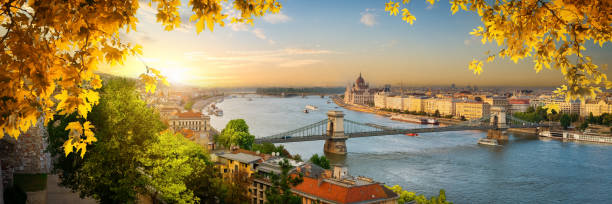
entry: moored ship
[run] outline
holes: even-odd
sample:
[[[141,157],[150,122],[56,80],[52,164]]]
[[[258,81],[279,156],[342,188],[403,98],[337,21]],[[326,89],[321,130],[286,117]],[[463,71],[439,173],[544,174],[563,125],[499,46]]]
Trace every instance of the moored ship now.
[[[390,117],[390,119],[400,121],[415,123],[422,124],[427,124],[427,119],[419,118],[409,117],[402,115],[394,115]]]

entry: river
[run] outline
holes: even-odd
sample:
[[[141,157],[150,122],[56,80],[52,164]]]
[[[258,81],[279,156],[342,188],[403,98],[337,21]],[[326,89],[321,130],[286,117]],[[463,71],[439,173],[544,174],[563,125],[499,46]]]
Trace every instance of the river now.
[[[586,143],[564,142],[556,140],[544,140],[532,135],[509,133],[509,140],[500,147],[477,146],[477,140],[487,135],[483,131],[459,131],[457,132],[423,133],[416,137],[399,135],[348,139],[347,144],[348,153],[346,157],[332,158],[332,162],[348,166],[350,174],[366,176],[389,185],[400,185],[406,189],[429,196],[436,195],[441,188],[445,189],[448,200],[458,203],[612,203],[612,145]],[[242,97],[228,97],[217,105],[225,112],[223,117],[212,116],[211,124],[220,131],[230,119],[242,118],[246,120],[252,134],[261,137],[292,130],[325,119],[327,110],[341,110],[346,114],[344,118],[359,122],[367,122],[396,127],[401,126],[414,128],[424,126],[394,121],[377,115],[346,110],[317,96],[284,98],[266,97],[253,95]],[[323,154],[323,141],[282,144],[293,154],[300,154],[305,160],[313,154]],[[320,109],[306,114],[301,111],[309,104],[316,106]]]

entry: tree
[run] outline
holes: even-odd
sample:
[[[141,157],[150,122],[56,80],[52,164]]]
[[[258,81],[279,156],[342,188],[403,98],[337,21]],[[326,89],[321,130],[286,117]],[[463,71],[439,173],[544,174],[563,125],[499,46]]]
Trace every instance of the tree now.
[[[560,119],[561,127],[562,125],[563,129],[567,129],[570,125],[572,121],[572,120],[568,114],[563,114]]]
[[[597,65],[593,64],[590,57],[584,55],[585,43],[589,40],[603,48],[603,43],[612,41],[612,17],[609,13],[612,9],[612,3],[607,0],[556,0],[552,1],[540,0],[526,1],[522,0],[489,1],[485,0],[450,0],[452,14],[456,13],[460,8],[465,11],[475,12],[480,16],[483,26],[479,26],[469,34],[482,38],[482,44],[496,42],[501,49],[496,52],[486,52],[486,62],[494,61],[496,57],[506,58],[507,57],[517,64],[519,60],[529,57],[533,59],[535,72],[539,72],[543,68],[560,70],[564,77],[566,83],[554,92],[559,95],[565,95],[567,100],[588,96],[592,97],[601,92],[601,87],[612,88],[612,82],[608,81],[606,76]],[[401,4],[391,0],[386,4],[385,11],[389,11],[391,15],[396,16],[402,7],[402,20],[412,24],[416,19],[407,8],[408,0],[403,0]],[[476,74],[482,73],[483,60],[473,59],[468,68]],[[435,0],[426,0],[433,6]]]
[[[586,121],[584,122],[579,126],[579,130],[583,131],[587,129],[589,125],[590,124]]]
[[[293,160],[295,160],[299,162],[302,162],[303,160],[301,156],[302,155],[296,154],[294,155],[293,156]]]
[[[535,112],[535,111],[534,107],[531,106],[527,108],[526,113],[530,113]]]
[[[290,158],[292,157],[290,153],[285,149],[283,145],[281,145],[275,146],[274,144],[265,142],[267,143],[259,144],[253,144],[252,149],[252,151],[258,151],[261,152],[259,153],[270,154],[274,152],[280,153],[280,156],[283,157]]]
[[[188,182],[195,173],[212,168],[207,155],[201,147],[177,134],[166,131],[159,133],[167,129],[161,121],[156,111],[148,107],[145,102],[141,100],[136,88],[136,82],[125,79],[112,79],[107,81],[102,89],[100,101],[92,110],[89,117],[98,140],[89,144],[87,158],[76,154],[70,154],[66,155],[63,144],[70,139],[66,132],[71,131],[68,127],[72,122],[85,120],[78,117],[76,113],[63,117],[59,117],[47,126],[49,134],[48,140],[49,144],[48,151],[57,159],[53,164],[54,171],[60,173],[61,185],[80,192],[82,197],[87,196],[95,199],[102,203],[134,203],[138,194],[149,195],[167,202],[189,202],[198,200],[188,186]]]
[[[423,195],[417,195],[416,193],[404,190],[403,190],[401,186],[397,185],[390,187],[385,185],[385,187],[391,190],[399,195],[398,202],[398,204],[402,204],[407,203],[413,201],[418,204],[448,204],[452,203],[452,202],[447,201],[444,189],[440,189],[440,191],[438,196],[433,196],[428,199]]]
[[[0,86],[3,87],[0,93],[0,139],[6,134],[15,138],[35,124],[39,117],[43,117],[45,125],[56,115],[69,115],[75,112],[80,119],[84,119],[69,125],[69,140],[64,144],[66,150],[85,153],[86,147],[95,140],[94,134],[89,130],[88,114],[99,101],[98,89],[102,86],[102,81],[96,71],[102,69],[108,69],[118,63],[122,63],[126,56],[141,53],[141,46],[127,43],[120,37],[122,32],[135,31],[138,20],[136,14],[140,4],[138,0],[112,1],[97,1],[85,0],[63,1],[7,0],[0,3],[0,26],[2,27],[0,35],[0,63],[2,67],[0,74]],[[215,25],[224,26],[229,16],[222,13],[222,0],[190,0],[189,5],[194,13],[189,20],[195,23],[196,32],[200,33],[205,26],[212,31]],[[231,23],[242,23],[253,24],[254,18],[263,16],[267,13],[278,13],[282,6],[277,0],[234,0],[232,8],[240,12],[240,17],[229,19]],[[157,11],[156,19],[168,30],[172,30],[180,25],[181,19],[178,10],[181,0],[150,0],[149,6],[155,7]],[[140,80],[144,83],[146,92],[154,92],[158,82],[168,84],[159,71],[146,66],[146,72],[140,75]]]
[[[433,115],[435,117],[441,117],[439,110],[436,109]]]
[[[142,155],[135,160],[141,165],[136,168],[144,174],[146,186],[151,189],[154,198],[158,197],[167,202],[178,203],[186,203],[199,200],[194,195],[192,190],[188,188],[186,182],[189,177],[193,176],[195,168],[213,168],[213,165],[206,164],[209,160],[208,156],[199,145],[186,139],[182,134],[175,134],[167,130],[159,134],[155,134],[156,138],[147,142],[146,148]]]
[[[289,172],[293,167],[292,167],[287,159],[282,160],[284,161],[279,162],[281,169],[281,174],[272,174],[271,179],[272,187],[266,189],[266,196],[268,200],[267,203],[272,204],[297,204],[301,203],[301,199],[295,195],[291,192],[291,188],[298,185],[303,182],[303,177],[302,173],[295,175],[290,175]]]
[[[329,169],[331,168],[330,163],[330,161],[323,155],[319,157],[319,155],[317,154],[315,154],[311,156],[310,161],[311,162],[325,169]]]
[[[216,140],[226,147],[230,147],[233,145],[238,145],[240,148],[250,150],[254,142],[254,136],[249,133],[249,128],[244,119],[235,119],[228,122],[228,123]]]

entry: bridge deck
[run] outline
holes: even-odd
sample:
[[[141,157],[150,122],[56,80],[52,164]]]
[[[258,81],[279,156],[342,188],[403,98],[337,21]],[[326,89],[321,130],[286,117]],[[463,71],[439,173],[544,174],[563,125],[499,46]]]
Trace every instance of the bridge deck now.
[[[504,130],[510,128],[533,128],[540,127],[544,126],[542,125],[525,124],[527,125],[509,125],[505,127],[501,128],[495,125],[467,126],[449,126],[445,127],[425,128],[403,129],[390,129],[386,128],[380,131],[355,132],[351,133],[346,133],[344,134],[350,138],[381,136],[394,135],[412,133],[421,133],[442,132],[455,131],[478,130],[488,130],[493,129]],[[330,137],[327,135],[309,135],[307,136],[287,136],[272,138],[259,138],[255,139],[255,143],[263,143],[267,142],[272,143],[282,143],[297,142],[308,141],[325,140]]]

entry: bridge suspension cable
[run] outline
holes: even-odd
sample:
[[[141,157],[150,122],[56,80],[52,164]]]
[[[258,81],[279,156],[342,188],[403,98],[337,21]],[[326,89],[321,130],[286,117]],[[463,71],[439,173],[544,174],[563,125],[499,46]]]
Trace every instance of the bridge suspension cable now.
[[[363,137],[374,136],[393,135],[411,133],[439,132],[448,131],[479,130],[507,128],[529,128],[547,126],[544,124],[533,123],[512,116],[508,114],[505,119],[505,125],[500,125],[496,123],[492,123],[490,119],[495,118],[495,114],[488,114],[483,117],[458,123],[450,126],[432,127],[416,128],[392,127],[370,123],[363,123],[345,119],[343,121],[344,135],[351,137]],[[295,142],[301,141],[324,140],[330,138],[330,134],[327,129],[329,118],[321,121],[289,131],[273,135],[254,139],[256,143],[270,142],[272,143]]]

